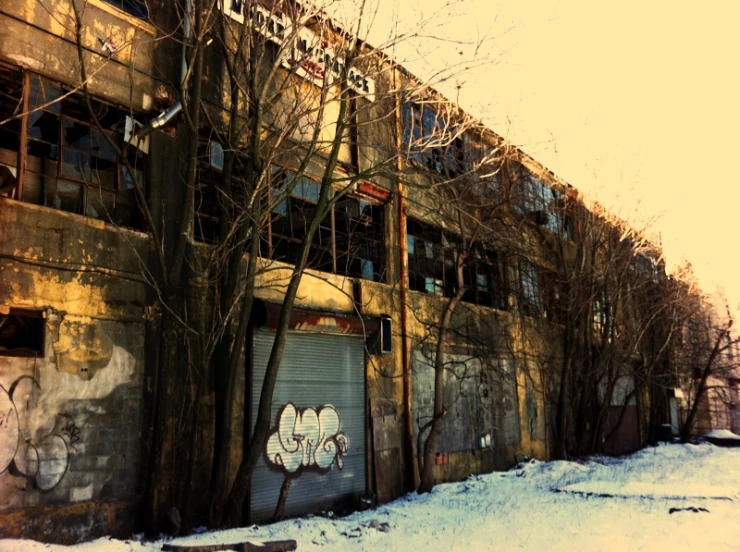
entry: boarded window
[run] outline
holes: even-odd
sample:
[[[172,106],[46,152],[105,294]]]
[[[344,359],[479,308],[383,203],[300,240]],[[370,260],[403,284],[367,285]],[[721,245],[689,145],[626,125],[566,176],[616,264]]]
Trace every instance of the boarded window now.
[[[42,311],[10,308],[5,315],[0,312],[0,356],[43,356],[44,350],[45,322]]]

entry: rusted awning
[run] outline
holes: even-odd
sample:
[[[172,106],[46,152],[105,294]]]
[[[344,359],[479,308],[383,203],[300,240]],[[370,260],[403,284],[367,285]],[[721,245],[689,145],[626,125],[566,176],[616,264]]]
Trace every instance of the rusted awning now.
[[[369,336],[378,333],[380,326],[380,317],[367,317],[331,312],[324,312],[293,307],[288,329],[351,335],[362,335]],[[264,327],[276,330],[280,313],[281,304],[257,300],[255,302],[253,314],[256,327]]]

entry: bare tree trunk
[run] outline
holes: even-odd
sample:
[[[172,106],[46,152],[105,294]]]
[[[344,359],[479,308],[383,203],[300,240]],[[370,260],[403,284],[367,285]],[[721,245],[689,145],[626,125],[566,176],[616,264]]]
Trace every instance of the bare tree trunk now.
[[[731,318],[726,327],[719,332],[712,350],[702,370],[701,377],[695,396],[685,422],[681,430],[681,438],[682,442],[687,442],[690,438],[698,411],[699,405],[706,392],[708,379],[712,373],[716,359],[719,355],[722,344],[729,333],[733,323]]]
[[[276,508],[274,512],[272,521],[275,523],[280,521],[283,519],[285,506],[287,502],[288,494],[293,478],[289,477],[285,477],[282,483]]]
[[[456,260],[457,268],[457,281],[458,287],[457,292],[446,305],[441,321],[437,337],[434,369],[435,371],[434,406],[430,432],[424,444],[423,465],[420,477],[419,493],[431,492],[434,486],[434,462],[438,441],[441,434],[443,418],[445,414],[444,397],[445,386],[444,381],[444,356],[446,348],[446,339],[454,311],[463,297],[465,291],[463,273],[465,254],[459,253]]]

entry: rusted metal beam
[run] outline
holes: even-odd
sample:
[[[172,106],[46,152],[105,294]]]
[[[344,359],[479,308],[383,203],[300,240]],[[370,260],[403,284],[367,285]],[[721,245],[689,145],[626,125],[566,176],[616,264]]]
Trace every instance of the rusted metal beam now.
[[[332,333],[352,335],[371,335],[377,333],[380,328],[380,320],[376,317],[364,317],[314,311],[303,309],[293,308],[288,328],[297,330],[320,331],[327,333]],[[264,318],[261,325],[270,329],[276,329],[279,317],[281,304],[262,302]]]

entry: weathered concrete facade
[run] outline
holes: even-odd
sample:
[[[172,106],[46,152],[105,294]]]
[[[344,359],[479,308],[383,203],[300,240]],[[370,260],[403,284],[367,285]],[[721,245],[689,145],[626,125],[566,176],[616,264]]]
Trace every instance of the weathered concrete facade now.
[[[154,266],[150,234],[102,221],[89,208],[101,186],[88,188],[84,208],[67,214],[64,201],[47,200],[52,179],[59,190],[67,167],[51,154],[42,164],[21,144],[16,151],[0,145],[0,161],[17,181],[24,167],[53,166],[52,175],[40,170],[46,191],[31,202],[20,187],[0,195],[0,316],[29,325],[41,342],[25,341],[21,350],[0,349],[0,416],[0,472],[0,536],[41,536],[69,542],[108,532],[124,533],[132,528],[142,495],[145,459],[151,438],[152,371],[160,346],[151,336],[158,323],[160,306],[150,278]],[[318,418],[340,400],[327,391],[321,404],[305,403],[299,389],[274,404],[273,433],[262,460],[275,472],[313,469],[337,484],[336,496],[316,498],[315,505],[348,499],[340,484],[343,454],[363,443],[365,493],[384,503],[414,486],[419,476],[415,454],[417,434],[429,416],[433,397],[433,325],[448,300],[434,279],[409,290],[410,220],[451,232],[432,215],[438,207],[420,185],[380,175],[348,196],[364,208],[374,210],[375,236],[385,255],[348,275],[335,268],[306,270],[298,290],[291,330],[302,337],[361,336],[368,345],[363,354],[342,360],[352,375],[360,374],[362,385],[346,384],[358,396],[361,432],[345,436],[340,407],[326,446],[335,454],[321,462],[280,465],[274,453],[285,416],[293,415],[291,432],[302,422],[298,415]],[[470,474],[511,467],[525,457],[547,458],[552,455],[553,409],[547,402],[545,371],[532,359],[534,351],[557,360],[562,323],[535,324],[523,315],[526,294],[514,292],[523,272],[517,263],[500,263],[499,275],[507,290],[502,296],[466,304],[454,317],[453,326],[461,331],[452,339],[444,360],[451,364],[448,407],[434,471],[438,482],[462,479]],[[168,104],[180,61],[178,48],[162,39],[166,31],[99,0],[88,0],[81,39],[91,74],[90,94],[102,104],[149,120]],[[0,8],[0,61],[24,79],[26,94],[39,75],[70,88],[79,84],[79,67],[69,3],[25,0]],[[232,480],[243,454],[244,425],[254,423],[255,350],[260,333],[274,328],[274,306],[281,304],[292,270],[278,259],[260,259],[269,269],[259,275],[256,287],[260,321],[252,323],[240,377],[229,471]],[[146,194],[158,224],[175,226],[182,209],[184,191],[178,187],[184,161],[181,125],[151,133],[147,147]],[[401,98],[384,97],[385,110],[400,115],[368,124],[354,154],[348,146],[342,148],[338,173],[379,164],[397,144],[402,116]],[[223,69],[214,62],[205,72],[206,108],[218,126],[230,101]],[[538,258],[541,266],[555,267],[538,223],[526,219],[516,231],[522,258]],[[196,405],[204,426],[195,438],[199,452],[190,474],[209,468],[212,453],[212,392]],[[516,161],[556,189],[567,186],[520,151]],[[626,450],[643,441],[636,412],[629,411]],[[207,284],[194,278],[182,293],[183,302],[194,301],[207,292]],[[401,71],[380,74],[375,82],[378,92],[409,76]],[[166,22],[174,17],[164,1],[150,3],[152,20]],[[306,377],[305,386],[332,387],[318,365]],[[208,477],[194,477],[189,489],[194,496],[206,496]],[[205,256],[204,246],[191,238],[188,247],[189,260]],[[305,175],[320,178],[323,159],[319,154]],[[425,255],[439,244],[418,237],[416,244]],[[477,279],[476,290],[487,294],[490,281]],[[376,342],[382,328],[390,333],[382,346]],[[306,81],[295,94],[311,93],[312,85]],[[107,55],[104,44],[116,44],[115,55]],[[119,193],[112,206],[127,205]],[[189,351],[179,351],[187,364]],[[333,220],[332,239],[338,234]]]
[[[0,397],[4,413],[1,435],[0,514],[6,534],[41,534],[50,530],[64,540],[74,540],[80,533],[105,531],[121,522],[129,524],[135,498],[140,462],[143,422],[143,409],[146,289],[135,256],[146,252],[146,237],[138,233],[117,231],[65,213],[0,199],[0,224],[3,230],[0,242],[0,295],[4,313],[27,312],[40,316],[44,324],[42,349],[34,356],[0,356]],[[72,517],[57,515],[55,507]]]

